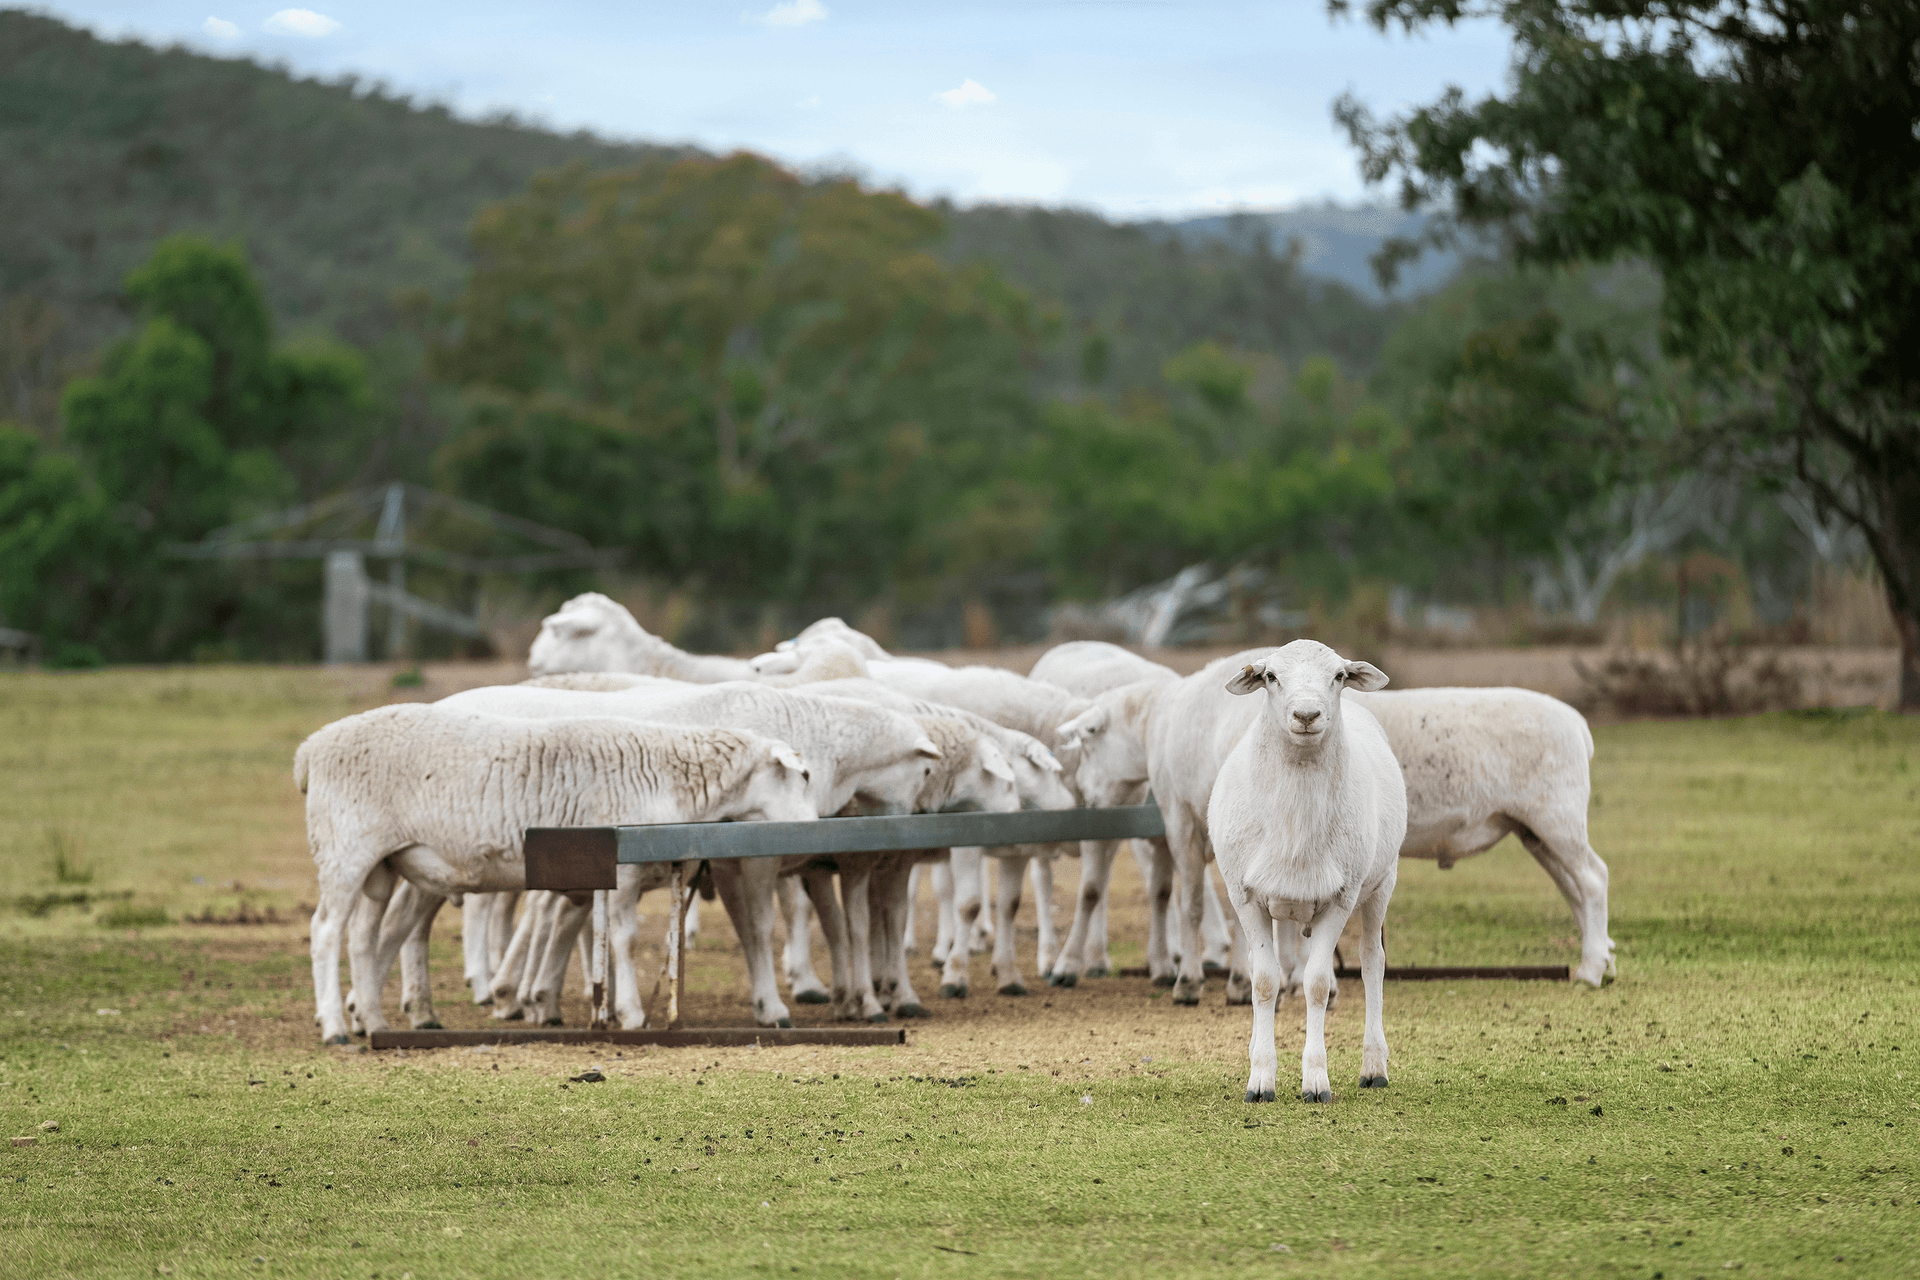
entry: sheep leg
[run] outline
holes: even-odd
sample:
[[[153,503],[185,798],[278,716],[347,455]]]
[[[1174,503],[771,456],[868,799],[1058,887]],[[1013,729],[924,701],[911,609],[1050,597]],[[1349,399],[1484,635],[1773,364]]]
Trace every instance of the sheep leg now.
[[[1174,892],[1173,863],[1164,838],[1130,841],[1134,858],[1143,880],[1147,883],[1149,903],[1149,921],[1147,955],[1149,975],[1155,987],[1171,987],[1177,978],[1170,945],[1170,913]]]
[[[951,953],[956,933],[955,888],[954,876],[950,856],[932,863],[931,876],[936,903],[936,940],[930,955],[930,962],[937,967],[944,966]]]
[[[398,891],[388,909],[385,927],[407,926],[399,951],[402,983],[401,1011],[414,1029],[442,1029],[442,1024],[433,1011],[428,963],[428,944],[433,923],[447,899],[406,883],[402,886],[413,890],[404,904]],[[395,921],[396,909],[409,909],[410,921],[407,916]]]
[[[1085,967],[1085,955],[1094,920],[1104,902],[1113,859],[1118,849],[1118,840],[1081,841],[1080,866],[1080,885],[1076,898],[1075,914],[1066,942],[1048,977],[1050,986],[1075,987]]]
[[[874,991],[882,1009],[891,1015],[896,1002],[898,983],[893,949],[896,943],[894,935],[896,886],[893,882],[893,872],[903,855],[896,853],[879,854],[872,859],[867,891],[869,915],[868,956]]]
[[[1328,1102],[1332,1100],[1325,1043],[1325,1024],[1330,994],[1335,988],[1333,953],[1353,906],[1336,900],[1321,909],[1314,917],[1308,931],[1305,973],[1306,1035],[1302,1053],[1301,1097],[1307,1102]]]
[[[1383,929],[1384,919],[1395,881],[1395,873],[1390,873],[1383,884],[1361,904],[1361,966],[1365,997],[1365,1024],[1362,1052],[1360,1088],[1385,1088],[1388,1084],[1388,1049],[1382,1018],[1385,957]]]
[[[869,855],[853,855],[850,859],[843,858],[840,878],[844,912],[847,918],[852,993],[856,997],[860,1018],[873,1023],[885,1023],[889,1017],[875,995],[872,962],[872,919],[870,890],[874,859]]]
[[[997,876],[987,875],[985,858],[983,851],[979,873],[976,878],[981,909],[972,918],[966,946],[971,954],[983,954],[992,950],[995,942],[995,900]]]
[[[893,864],[885,869],[885,881],[877,877],[876,899],[884,903],[887,926],[887,962],[891,967],[881,971],[890,975],[887,981],[892,991],[891,1013],[896,1017],[909,1018],[931,1016],[912,986],[906,939],[913,915],[915,875],[920,863],[905,864],[905,855],[896,855]]]
[[[1201,940],[1206,882],[1206,864],[1203,854],[1204,842],[1194,818],[1184,805],[1172,804],[1165,813],[1168,843],[1180,892],[1179,911],[1174,914],[1177,931],[1177,971],[1173,991],[1173,1003],[1197,1006],[1205,988]]]
[[[911,955],[917,948],[917,943],[913,905],[917,902],[922,874],[922,866],[917,862],[908,867],[906,897],[907,907],[905,915],[904,928],[901,938],[902,955]]]
[[[532,952],[546,904],[546,894],[534,891],[526,896],[527,906],[492,972],[493,1019],[518,1020],[524,1018],[524,1004],[520,998],[521,978],[528,955]]]
[[[615,893],[609,903],[610,965],[614,1015],[622,1030],[645,1029],[646,1019],[635,955],[639,932],[638,905],[643,892],[641,868],[637,866],[620,866],[617,871]]]
[[[564,983],[576,941],[590,918],[592,907],[592,891],[555,895],[554,911],[546,946],[534,973],[529,1003],[537,1012],[542,1025],[555,1026],[564,1025],[562,1002]]]
[[[340,954],[349,919],[361,897],[358,883],[351,883],[344,877],[328,877],[324,865],[318,901],[310,926],[310,954],[313,976],[316,1012],[324,1044],[348,1045],[352,1042],[341,986],[340,971]]]
[[[461,896],[464,978],[477,1005],[491,1000],[491,959],[490,935],[494,909],[494,894],[466,893]]]
[[[994,859],[998,866],[998,882],[995,906],[996,922],[993,968],[999,994],[1009,996],[1023,996],[1028,994],[1018,967],[1015,951],[1016,935],[1015,921],[1020,903],[1022,883],[1026,874],[1027,857],[1015,855],[998,855]]]
[[[690,947],[700,932],[700,895],[696,892],[690,892],[687,899],[685,936]]]
[[[501,968],[514,931],[515,912],[523,893],[521,889],[486,895],[492,902],[487,931],[487,969],[489,981],[485,1000],[476,993],[476,1003],[485,1003],[493,998],[491,976]]]
[[[757,1026],[792,1028],[791,1010],[779,996],[773,938],[778,870],[769,859],[717,859],[709,864],[715,888],[739,938],[748,969],[751,1005]]]
[[[1209,977],[1233,973],[1234,954],[1238,941],[1234,936],[1234,931],[1239,922],[1237,918],[1230,921],[1223,909],[1211,876],[1203,876],[1204,887],[1202,926],[1203,949],[1201,959],[1203,972]],[[1234,1004],[1245,1001],[1229,1001]]]
[[[512,999],[526,1020],[538,1022],[543,1012],[536,1003],[534,994],[552,935],[555,919],[564,904],[560,894],[543,890],[535,899],[535,904],[529,911],[530,924],[526,947],[517,970],[513,970],[515,985]]]
[[[1609,868],[1588,843],[1585,821],[1576,815],[1547,821],[1517,831],[1524,846],[1555,883],[1572,910],[1582,934],[1582,957],[1570,977],[1598,988],[1616,970],[1613,942],[1608,933]]]
[[[1252,1029],[1249,1042],[1250,1070],[1244,1096],[1247,1103],[1273,1102],[1277,1095],[1277,1054],[1275,1034],[1275,1010],[1282,988],[1281,966],[1273,944],[1273,923],[1263,903],[1242,901],[1245,891],[1236,892],[1230,884],[1228,893],[1248,943],[1247,967],[1251,977]]]
[[[1049,977],[1058,958],[1059,942],[1055,927],[1053,907],[1053,858],[1039,855],[1030,861],[1028,878],[1034,891],[1038,935],[1036,955],[1036,967],[1042,979]]]
[[[1107,977],[1115,970],[1109,948],[1108,910],[1113,862],[1119,848],[1116,844],[1098,883],[1101,897],[1090,916],[1086,940],[1082,948],[1083,974],[1088,977]]]
[[[378,971],[379,934],[386,904],[392,895],[397,878],[384,861],[370,870],[361,889],[362,897],[370,902],[353,913],[349,921],[347,942],[350,975],[352,982],[355,1014],[368,1033],[388,1028],[382,1006],[381,975]]]
[[[1303,987],[1306,952],[1298,924],[1288,917],[1273,921],[1272,930],[1276,957],[1282,977],[1280,995],[1282,999],[1301,992]]]
[[[811,925],[813,912],[804,888],[795,876],[777,879],[777,893],[786,939],[782,964],[795,1003],[814,1004],[830,1003],[832,998],[811,965]]]
[[[366,1029],[358,1011],[359,995],[351,984],[352,975],[350,970],[350,984],[346,992],[344,1006],[351,1033],[356,1036],[366,1035]],[[361,892],[356,898],[346,923],[346,936],[351,937],[355,917],[371,911],[379,919],[384,919],[384,910],[382,904],[376,903]]]
[[[1250,1004],[1252,1000],[1251,985],[1247,964],[1247,944],[1243,924],[1236,913],[1224,921],[1229,927],[1230,944],[1225,995],[1225,1003],[1231,1006]],[[1207,877],[1207,900],[1214,908],[1219,905],[1213,889],[1213,877]],[[1203,971],[1207,968],[1203,952]]]
[[[970,987],[971,937],[977,920],[983,913],[984,854],[980,847],[961,847],[950,850],[950,871],[954,889],[955,933],[943,968],[941,995],[950,998],[966,998]]]
[[[835,890],[834,873],[825,867],[809,866],[799,874],[821,924],[828,944],[833,998],[831,1016],[837,1020],[852,1019],[858,1006],[853,994],[849,957],[851,946],[846,919]]]

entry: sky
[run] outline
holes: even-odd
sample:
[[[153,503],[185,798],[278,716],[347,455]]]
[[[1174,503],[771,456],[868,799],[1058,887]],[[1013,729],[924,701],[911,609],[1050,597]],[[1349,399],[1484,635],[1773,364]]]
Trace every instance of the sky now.
[[[214,0],[64,4],[47,11],[100,34],[284,64],[299,76],[357,75],[475,117],[504,109],[562,130],[584,128],[613,138],[751,149],[795,165],[848,168],[922,198],[1076,205],[1122,220],[1388,198],[1362,184],[1353,150],[1331,121],[1332,99],[1350,89],[1380,114],[1431,100],[1456,83],[1476,98],[1502,85],[1511,46],[1496,23],[1475,23],[1415,36],[1383,35],[1356,18],[1330,19],[1321,0],[1165,3],[1155,0],[772,0],[658,3],[330,2],[311,10]]]

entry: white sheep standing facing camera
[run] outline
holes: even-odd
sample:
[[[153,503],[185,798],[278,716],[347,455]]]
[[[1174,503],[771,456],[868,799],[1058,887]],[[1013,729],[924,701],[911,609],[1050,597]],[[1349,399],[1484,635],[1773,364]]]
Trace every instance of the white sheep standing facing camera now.
[[[1217,861],[1247,939],[1254,1011],[1246,1101],[1273,1101],[1277,1075],[1274,1018],[1282,981],[1275,932],[1291,941],[1296,927],[1305,938],[1306,1037],[1303,1049],[1301,1095],[1308,1102],[1331,1102],[1324,1033],[1327,1002],[1334,987],[1333,950],[1353,910],[1361,911],[1361,966],[1366,995],[1360,1087],[1386,1087],[1388,1051],[1382,1023],[1383,925],[1408,820],[1404,779],[1384,731],[1370,711],[1342,698],[1343,690],[1369,691],[1384,687],[1388,677],[1366,662],[1346,660],[1322,643],[1300,639],[1242,668],[1225,687],[1242,696],[1264,691],[1265,704],[1223,764],[1209,797],[1208,825]]]

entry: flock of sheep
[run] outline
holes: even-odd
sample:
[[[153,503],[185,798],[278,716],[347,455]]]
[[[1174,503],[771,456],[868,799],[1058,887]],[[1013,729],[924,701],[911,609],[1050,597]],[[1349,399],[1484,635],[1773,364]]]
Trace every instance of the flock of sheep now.
[[[1247,1100],[1275,1098],[1274,1007],[1283,994],[1304,992],[1307,1022],[1300,1095],[1312,1102],[1331,1098],[1322,1028],[1335,987],[1334,946],[1357,909],[1366,1007],[1360,1086],[1386,1086],[1388,1051],[1382,1026],[1383,922],[1401,856],[1437,859],[1443,869],[1515,833],[1568,899],[1583,935],[1575,979],[1598,986],[1614,966],[1607,926],[1607,868],[1586,839],[1592,735],[1576,710],[1519,688],[1380,691],[1388,677],[1311,640],[1237,654],[1186,678],[1117,646],[1079,641],[1050,649],[1028,675],[891,656],[868,636],[828,618],[755,660],[689,654],[646,632],[615,600],[589,592],[547,618],[529,656],[532,680],[353,715],[315,732],[294,758],[320,884],[311,942],[317,1016],[327,1042],[386,1027],[380,992],[396,960],[402,967],[402,1008],[414,1027],[435,1026],[426,969],[427,930],[448,899],[462,905],[467,984],[496,1017],[557,1023],[568,960],[587,945],[590,894],[526,893],[522,844],[527,828],[822,818],[846,814],[1105,806],[1158,801],[1167,838],[1132,844],[1149,886],[1149,974],[1181,1004],[1198,1003],[1210,974],[1225,972],[1227,1002],[1254,1006]],[[923,862],[941,906],[934,959],[946,998],[967,996],[971,955],[990,941],[997,990],[1025,994],[1014,952],[1015,918],[1029,873],[1041,902],[1039,968],[1058,987],[1107,970],[1107,888],[1118,840],[1075,844],[713,860],[712,883],[743,945],[757,1024],[791,1026],[782,991],[848,1019],[928,1016],[911,980],[911,904]],[[613,1008],[623,1028],[647,1025],[634,958],[640,895],[667,883],[666,867],[621,865],[609,919]],[[1075,854],[1082,864],[1073,922],[1063,942],[1051,922],[1052,861]],[[809,938],[816,912],[829,947],[831,982],[814,974]],[[342,995],[338,959],[344,941],[353,986]],[[1222,911],[1207,863],[1217,863],[1229,909]]]

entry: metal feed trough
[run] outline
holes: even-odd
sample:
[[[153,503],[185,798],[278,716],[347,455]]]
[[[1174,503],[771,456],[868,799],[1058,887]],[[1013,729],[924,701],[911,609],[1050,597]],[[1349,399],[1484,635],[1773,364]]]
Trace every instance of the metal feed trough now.
[[[1164,837],[1165,827],[1157,804],[1127,807],[834,818],[797,822],[737,822],[528,829],[524,845],[528,890],[593,893],[594,945],[591,958],[592,1019],[589,1029],[441,1030],[382,1030],[370,1034],[372,1048],[421,1048],[538,1042],[655,1045],[904,1044],[903,1028],[683,1028],[678,1025],[684,986],[685,913],[693,867],[711,859],[803,855],[816,856],[918,849]],[[666,987],[666,1030],[620,1030],[611,1028],[610,902],[620,864],[670,863],[671,914],[662,984]],[[1568,966],[1439,969],[1389,968],[1387,978],[1568,978]],[[1342,968],[1339,977],[1358,977],[1358,971]],[[1126,976],[1145,976],[1145,970],[1121,971]]]

